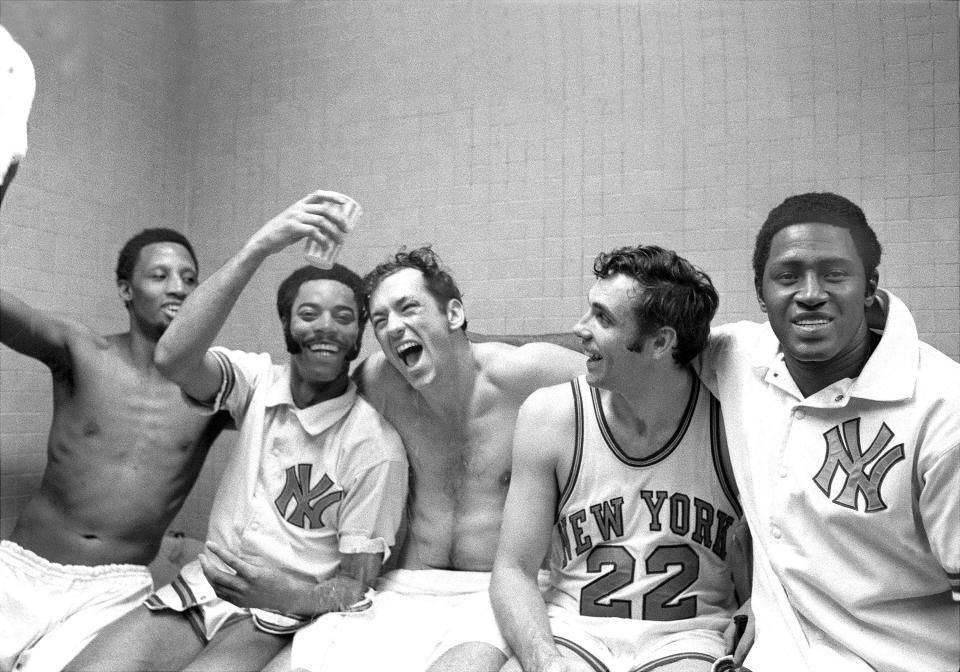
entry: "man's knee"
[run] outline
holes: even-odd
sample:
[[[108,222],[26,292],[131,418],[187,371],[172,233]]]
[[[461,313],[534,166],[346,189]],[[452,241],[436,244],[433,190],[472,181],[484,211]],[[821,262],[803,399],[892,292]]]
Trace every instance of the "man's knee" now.
[[[503,652],[491,644],[483,642],[467,642],[453,647],[444,653],[429,667],[428,672],[498,672],[508,660]]]

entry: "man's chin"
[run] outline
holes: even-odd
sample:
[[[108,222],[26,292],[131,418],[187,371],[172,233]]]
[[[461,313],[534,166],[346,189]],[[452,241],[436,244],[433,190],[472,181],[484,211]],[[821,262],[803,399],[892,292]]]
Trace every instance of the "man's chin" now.
[[[792,344],[788,347],[783,348],[786,356],[798,363],[811,366],[823,365],[833,360],[836,355],[834,349],[828,344],[821,343],[817,344],[799,344]]]

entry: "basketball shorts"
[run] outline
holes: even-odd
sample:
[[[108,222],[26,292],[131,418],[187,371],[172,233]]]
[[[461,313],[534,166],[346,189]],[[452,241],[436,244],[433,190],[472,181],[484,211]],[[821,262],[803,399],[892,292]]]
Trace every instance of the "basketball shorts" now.
[[[184,566],[174,581],[151,594],[143,603],[152,611],[172,610],[183,614],[189,621],[194,631],[204,644],[209,643],[223,627],[240,619],[251,618],[258,629],[274,635],[290,635],[309,622],[307,618],[260,609],[249,609],[237,606],[216,596],[213,588],[204,575],[199,560],[194,560]]]
[[[0,671],[8,672],[12,670],[45,672],[62,669],[107,625],[141,604],[152,588],[152,579],[146,565],[64,565],[51,562],[6,539],[0,543]]]

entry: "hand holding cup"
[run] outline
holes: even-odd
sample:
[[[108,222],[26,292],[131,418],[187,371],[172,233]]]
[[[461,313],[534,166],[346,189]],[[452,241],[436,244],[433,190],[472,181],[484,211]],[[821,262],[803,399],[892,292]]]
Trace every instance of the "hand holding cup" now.
[[[343,245],[343,241],[337,242],[331,239],[326,239],[322,242],[308,238],[305,247],[304,255],[307,262],[321,269],[328,269],[332,268]],[[334,192],[321,192],[336,198],[330,204],[331,214],[335,215],[342,222],[341,239],[354,230],[363,211],[361,206],[353,199],[345,195]]]

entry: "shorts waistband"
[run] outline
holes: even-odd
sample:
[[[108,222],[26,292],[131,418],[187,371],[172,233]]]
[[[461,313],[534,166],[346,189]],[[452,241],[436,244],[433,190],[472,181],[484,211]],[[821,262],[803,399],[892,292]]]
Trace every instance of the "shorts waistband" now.
[[[488,589],[491,576],[491,572],[429,569],[397,569],[383,575],[377,585],[377,590],[390,590],[400,592],[410,591],[425,594],[446,595],[484,591]]]
[[[107,577],[112,579],[129,577],[140,579],[151,576],[147,566],[131,564],[108,564],[91,566],[87,565],[68,565],[52,562],[10,540],[0,540],[0,553],[6,562],[19,565],[23,569],[41,571],[48,577],[59,577],[72,580],[93,580]]]

